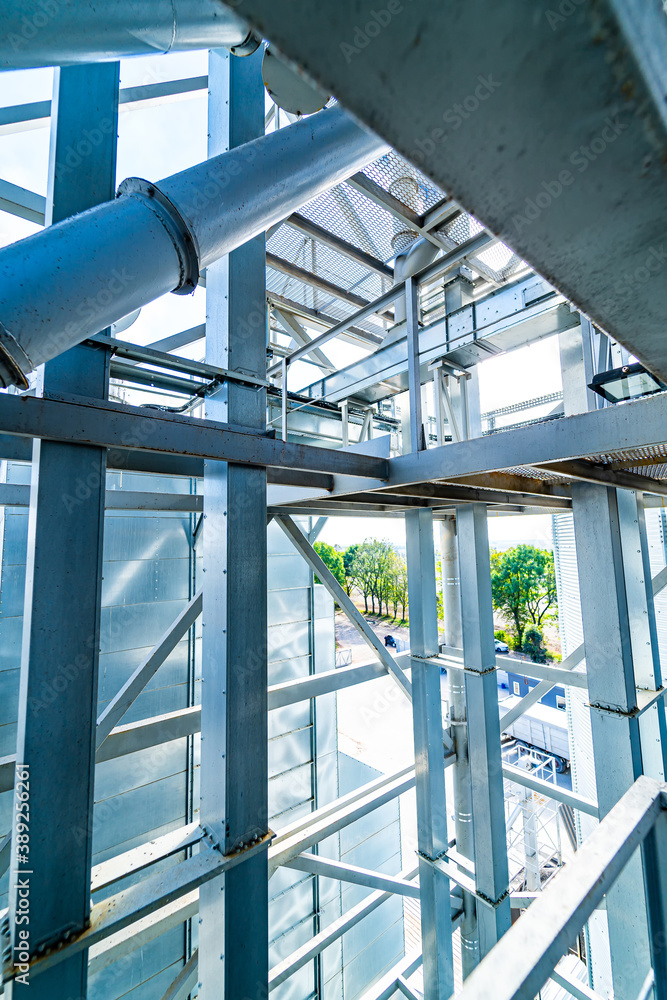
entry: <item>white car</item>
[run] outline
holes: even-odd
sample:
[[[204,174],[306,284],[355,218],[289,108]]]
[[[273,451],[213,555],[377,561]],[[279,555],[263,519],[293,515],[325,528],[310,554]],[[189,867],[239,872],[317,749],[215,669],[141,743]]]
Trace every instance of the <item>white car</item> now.
[[[495,652],[502,654],[509,654],[509,646],[505,643],[495,638]]]

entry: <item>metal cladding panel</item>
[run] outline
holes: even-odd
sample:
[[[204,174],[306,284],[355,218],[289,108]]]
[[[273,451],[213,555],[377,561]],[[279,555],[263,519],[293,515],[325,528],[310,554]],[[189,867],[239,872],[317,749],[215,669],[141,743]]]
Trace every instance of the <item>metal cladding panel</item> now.
[[[272,592],[278,592],[284,589],[289,589],[301,587],[307,588],[309,584],[309,572],[307,564],[299,554],[295,552],[291,554],[269,555],[267,573],[269,585]]]
[[[88,985],[88,1000],[106,1000],[111,996],[118,996],[118,989],[129,983],[131,988],[148,980],[144,989],[150,988],[150,996],[154,995],[150,980],[165,970],[173,961],[173,956],[181,949],[183,936],[181,927],[176,927],[114,963],[89,976]],[[174,968],[173,977],[178,971]]]
[[[100,709],[115,696],[125,680],[137,666],[137,657],[140,663],[151,651],[151,645],[138,649],[120,650],[100,655],[100,672],[98,693]],[[176,647],[146,685],[146,691],[182,683],[183,670],[187,668],[188,647],[187,640],[183,640]]]
[[[273,625],[268,628],[268,654],[270,663],[296,657],[308,657],[310,652],[309,633],[309,623],[305,621],[284,625]]]
[[[269,777],[272,778],[280,774],[290,771],[296,767],[312,763],[311,738],[311,726],[300,731],[290,732],[269,741]]]
[[[0,670],[0,733],[5,726],[14,724],[17,718],[18,700],[19,670]]]
[[[180,559],[143,559],[122,561],[105,561],[103,569],[102,601],[105,606],[138,604],[146,600],[147,595],[151,595],[155,601],[165,602],[188,599],[189,558]]]
[[[102,762],[96,765],[95,784],[96,798],[100,803],[118,796],[136,787],[142,781],[156,781],[183,772],[184,768],[183,763],[186,758],[186,739],[180,739],[154,747],[150,747],[122,757]]]
[[[314,985],[314,977],[312,965],[309,963],[297,971],[284,983],[270,992],[271,1000],[304,1000],[312,998],[315,1000],[316,996]]]
[[[308,763],[272,778],[269,783],[269,809],[270,823],[273,827],[274,820],[279,828],[291,822],[291,818],[285,817],[279,823],[277,818],[301,805],[312,800],[312,769],[310,763]]]
[[[176,601],[147,601],[149,595],[145,595],[143,602],[130,605],[116,605],[103,608],[100,640],[102,653],[113,652],[130,649],[139,650],[156,644],[186,606],[187,599]]]
[[[342,950],[343,995],[346,1000],[353,1000],[360,995],[404,954],[403,906],[401,897],[395,896],[371,913],[342,937]],[[344,862],[396,875],[401,869],[401,848],[399,806],[398,800],[393,800],[340,831],[340,859]],[[347,755],[339,753],[339,794],[343,795],[378,776],[382,773]],[[341,893],[343,913],[370,894],[371,890],[350,884],[343,884]],[[327,903],[325,914],[330,921],[337,917],[337,910]]]
[[[190,514],[146,512],[106,512],[99,697],[98,707],[104,706],[146,656],[187,603],[190,584]],[[187,753],[185,739],[99,764],[96,770],[96,801],[93,825],[93,864],[186,824]],[[21,579],[25,571],[28,509],[13,509],[3,517],[0,613],[0,693],[7,724],[0,726],[1,753],[14,753],[23,607]],[[185,956],[183,927],[179,928],[91,977],[91,996],[112,1000],[121,996],[158,1000]],[[184,707],[188,704],[189,645],[186,639],[178,645],[122,719],[123,724]],[[131,477],[112,472],[106,485],[147,491],[167,491],[177,484],[178,492],[189,491],[191,483],[138,474]],[[29,467],[8,463],[8,481],[29,481]],[[10,793],[0,796],[0,820],[3,830],[9,819]]]
[[[271,967],[287,958],[296,950],[304,945],[313,937],[313,921],[312,914],[306,914],[300,921],[296,921],[297,916],[295,912],[294,917],[295,921],[288,931],[269,944],[269,963]],[[311,911],[312,909],[312,894],[311,896]],[[314,977],[311,967],[311,977]]]
[[[401,900],[397,898],[396,900],[390,900],[381,907],[379,911],[388,921],[393,915],[394,919],[378,937],[368,943],[365,950],[344,967],[345,1000],[356,1000],[363,995],[370,986],[384,975],[403,955],[404,945],[403,914]]]
[[[307,676],[310,657],[306,655],[292,658],[275,661],[269,663],[268,677],[269,686],[296,679],[300,677]]]
[[[312,915],[313,892],[312,877],[300,881],[285,891],[270,909],[269,922],[269,937],[271,956],[271,965],[275,964],[291,952],[284,952],[283,938],[295,928],[301,926],[305,917],[306,923],[310,922],[312,931]]]
[[[178,960],[150,978],[144,978],[138,986],[122,994],[123,1000],[159,1000],[164,994],[182,967],[182,962]],[[136,967],[141,968],[140,959],[135,957],[134,962],[130,964],[130,969]],[[100,1000],[109,1000],[109,997],[122,995],[117,992],[113,994],[109,993],[100,997]],[[123,989],[122,985],[116,984],[115,989]],[[128,970],[126,979],[131,979],[131,974]],[[135,954],[140,956],[140,951]]]
[[[310,881],[313,877],[305,873],[285,867],[279,867],[269,880],[269,898],[272,900],[278,898],[289,889],[302,882]]]
[[[665,567],[667,548],[667,519],[664,509],[647,509],[646,514],[646,525],[652,578]],[[663,678],[667,669],[667,588],[665,588],[654,597],[655,616]]]
[[[303,701],[273,710],[269,714],[269,738],[272,739],[290,732],[302,729],[311,725],[311,707],[309,701]]]
[[[309,592],[307,588],[292,589],[270,590],[268,594],[268,626],[282,626],[286,624],[300,622],[307,620],[310,614],[309,601]]]
[[[97,854],[117,846],[119,854],[125,851],[127,841],[141,836],[147,841],[153,839],[153,830],[178,820],[181,825],[185,824],[186,779],[185,765],[181,773],[155,780],[146,782],[109,799],[96,803],[93,830],[93,861],[97,864]]]

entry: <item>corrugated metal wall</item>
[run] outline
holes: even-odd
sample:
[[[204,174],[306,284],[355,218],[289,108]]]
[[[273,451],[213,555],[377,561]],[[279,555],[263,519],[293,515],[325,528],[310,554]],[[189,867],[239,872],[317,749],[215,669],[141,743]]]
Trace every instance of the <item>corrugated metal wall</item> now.
[[[98,714],[186,605],[201,580],[200,560],[191,545],[194,515],[164,512],[107,510],[106,519]],[[93,863],[100,862],[196,819],[198,812],[199,736],[192,741],[179,740],[97,765]],[[336,694],[269,713],[269,807],[271,828],[278,829],[371,779],[377,772],[349,758],[337,755]],[[313,585],[311,572],[281,530],[272,523],[268,529],[269,684],[335,668],[333,601],[323,587]],[[307,1000],[318,995],[327,1000],[352,1000],[403,953],[402,901],[398,897],[384,905],[315,961],[304,967],[271,994],[278,1000]],[[0,508],[1,579],[0,606],[0,756],[15,753],[28,516],[27,508]],[[274,966],[370,891],[280,868],[270,882],[270,965]],[[89,1000],[159,1000],[196,940],[196,922],[191,943],[188,928],[180,925],[109,965],[92,952]],[[390,803],[319,846],[322,855],[393,873],[400,869],[399,803]],[[199,622],[195,641],[183,638],[126,714],[124,724],[199,703]],[[107,488],[146,491],[191,492],[197,485],[189,480],[110,472]],[[28,465],[3,463],[7,482],[29,484]],[[0,794],[0,833],[9,829],[12,792]],[[0,907],[6,905],[7,875],[0,884]],[[132,883],[128,879],[104,891],[109,894]],[[178,863],[178,855],[161,863],[166,866]]]

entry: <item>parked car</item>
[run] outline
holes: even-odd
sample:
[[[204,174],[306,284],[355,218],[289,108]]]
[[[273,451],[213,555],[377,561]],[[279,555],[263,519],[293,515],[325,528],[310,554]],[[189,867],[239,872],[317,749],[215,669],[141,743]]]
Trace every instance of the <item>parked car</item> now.
[[[502,654],[509,654],[509,646],[505,643],[495,638],[495,652]]]
[[[391,635],[385,635],[385,646],[397,649],[397,644],[395,638]]]

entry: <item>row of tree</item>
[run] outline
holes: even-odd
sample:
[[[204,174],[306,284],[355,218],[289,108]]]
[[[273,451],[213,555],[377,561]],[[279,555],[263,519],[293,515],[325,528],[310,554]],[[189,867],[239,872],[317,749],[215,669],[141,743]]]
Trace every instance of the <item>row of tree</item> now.
[[[315,549],[349,596],[355,591],[363,597],[366,613],[383,613],[397,618],[400,607],[401,620],[405,620],[408,601],[407,588],[407,565],[388,540],[368,539],[362,543],[350,546],[342,552],[327,543],[315,542]]]
[[[491,551],[491,579],[494,610],[501,614],[511,634],[514,648],[521,651],[526,643],[526,651],[538,657],[543,626],[557,619],[557,599],[553,553],[528,545],[519,545],[503,552]],[[405,620],[408,603],[406,562],[388,540],[368,539],[362,543],[340,550],[325,542],[315,542],[315,549],[349,596],[356,592],[364,599],[365,612],[392,614],[396,620],[400,608],[401,620]],[[440,572],[437,579],[439,614],[442,607]]]

